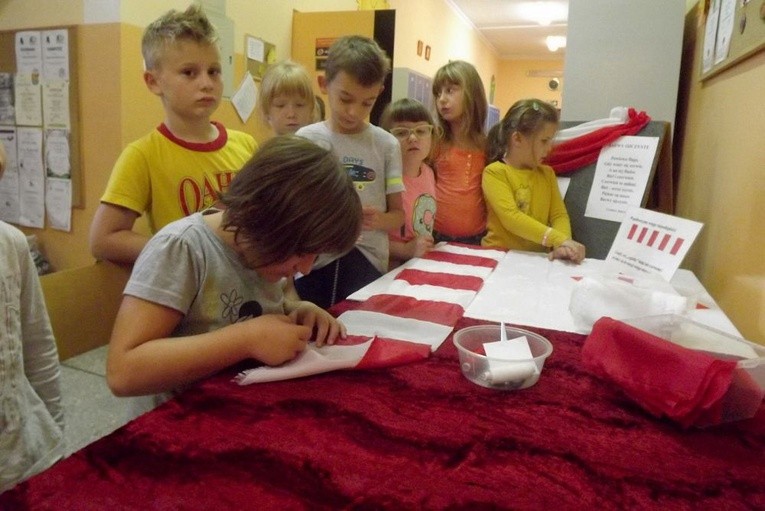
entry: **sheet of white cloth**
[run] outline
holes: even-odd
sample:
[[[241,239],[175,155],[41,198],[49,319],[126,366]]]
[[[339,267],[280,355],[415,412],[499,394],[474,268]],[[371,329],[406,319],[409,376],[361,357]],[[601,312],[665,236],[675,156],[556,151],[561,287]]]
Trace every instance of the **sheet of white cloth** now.
[[[577,281],[583,277],[599,275],[605,272],[603,260],[587,259],[579,265],[557,260],[549,261],[544,253],[510,251],[494,270],[465,312],[466,317],[477,319],[587,334],[591,331],[577,326],[569,310],[572,292]],[[687,270],[679,269],[669,283],[681,295],[690,297],[702,306],[686,313],[688,318],[738,337],[742,336],[693,274]]]

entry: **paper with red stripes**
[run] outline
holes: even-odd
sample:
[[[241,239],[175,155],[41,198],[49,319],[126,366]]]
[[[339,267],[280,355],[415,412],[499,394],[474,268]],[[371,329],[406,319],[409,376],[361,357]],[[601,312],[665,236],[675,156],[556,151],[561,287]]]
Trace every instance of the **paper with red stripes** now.
[[[627,212],[606,259],[607,265],[612,271],[635,275],[657,274],[669,281],[679,267],[702,227],[701,223],[641,208],[630,208]]]

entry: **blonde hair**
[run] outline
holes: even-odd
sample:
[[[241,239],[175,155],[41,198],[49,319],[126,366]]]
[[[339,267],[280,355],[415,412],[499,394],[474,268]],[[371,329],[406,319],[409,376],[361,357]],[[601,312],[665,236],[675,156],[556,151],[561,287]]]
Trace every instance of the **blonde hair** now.
[[[311,79],[303,66],[291,60],[286,60],[269,67],[263,77],[259,91],[258,102],[264,116],[268,115],[271,104],[275,97],[281,94],[296,95],[310,103],[310,110],[312,117],[315,106],[315,102]]]
[[[476,147],[483,148],[485,143],[484,129],[488,108],[488,103],[480,76],[473,65],[464,61],[456,60],[450,62],[438,69],[433,79],[432,90],[436,102],[442,89],[449,85],[457,85],[463,88],[463,114],[464,120],[461,124],[461,134],[468,138]],[[436,114],[437,123],[440,128],[436,146],[440,143],[453,143],[456,134],[452,132],[450,124],[444,120],[440,113]]]
[[[157,68],[160,64],[161,55],[166,46],[180,40],[189,40],[200,44],[213,45],[218,41],[218,36],[215,28],[205,14],[201,6],[193,4],[184,11],[171,10],[147,26],[142,37],[142,52],[145,68],[149,70]]]

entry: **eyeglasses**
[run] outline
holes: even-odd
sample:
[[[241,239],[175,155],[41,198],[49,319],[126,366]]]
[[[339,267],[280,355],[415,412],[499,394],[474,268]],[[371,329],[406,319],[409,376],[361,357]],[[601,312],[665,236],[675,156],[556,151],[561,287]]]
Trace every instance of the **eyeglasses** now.
[[[424,125],[420,125],[413,128],[400,127],[391,128],[390,133],[400,140],[406,140],[413,134],[419,139],[430,137],[433,131],[433,126],[429,124]]]

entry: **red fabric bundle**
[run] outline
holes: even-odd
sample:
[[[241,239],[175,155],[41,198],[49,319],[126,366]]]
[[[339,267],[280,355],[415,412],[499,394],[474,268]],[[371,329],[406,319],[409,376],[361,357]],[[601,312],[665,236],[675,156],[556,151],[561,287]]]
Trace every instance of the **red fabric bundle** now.
[[[625,124],[604,127],[587,134],[561,143],[555,146],[549,156],[545,159],[545,163],[553,168],[557,175],[573,171],[596,162],[603,147],[611,143],[620,137],[634,135],[641,131],[651,119],[645,112],[638,112],[631,107],[628,111],[629,118]]]
[[[732,383],[736,365],[735,361],[717,359],[710,354],[685,348],[614,319],[603,317],[596,322],[582,349],[582,362],[593,372],[614,382],[632,399],[653,415],[668,417],[685,427],[716,424],[722,421],[722,399]]]

